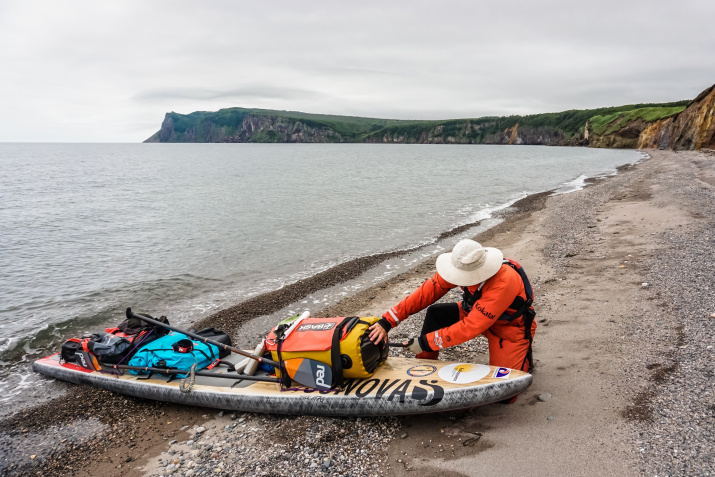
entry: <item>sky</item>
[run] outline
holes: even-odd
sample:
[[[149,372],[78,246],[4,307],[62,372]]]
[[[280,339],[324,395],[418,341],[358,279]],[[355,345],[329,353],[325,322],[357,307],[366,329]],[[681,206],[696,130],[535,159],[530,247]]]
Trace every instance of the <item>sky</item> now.
[[[362,0],[358,2],[197,0],[118,0],[112,1],[0,0],[0,142],[141,142],[158,130],[166,112],[213,111],[231,106],[398,119],[441,119],[549,112],[630,104],[691,99],[715,82],[715,1],[668,0],[575,2],[571,0],[485,1]]]

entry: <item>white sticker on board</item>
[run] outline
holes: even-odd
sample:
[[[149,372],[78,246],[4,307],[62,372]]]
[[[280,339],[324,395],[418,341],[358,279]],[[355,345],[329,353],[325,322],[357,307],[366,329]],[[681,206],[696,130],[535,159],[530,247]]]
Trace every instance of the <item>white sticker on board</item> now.
[[[453,383],[464,384],[475,382],[487,376],[490,372],[491,368],[488,366],[480,364],[460,363],[454,363],[443,367],[439,370],[438,375],[442,380]]]

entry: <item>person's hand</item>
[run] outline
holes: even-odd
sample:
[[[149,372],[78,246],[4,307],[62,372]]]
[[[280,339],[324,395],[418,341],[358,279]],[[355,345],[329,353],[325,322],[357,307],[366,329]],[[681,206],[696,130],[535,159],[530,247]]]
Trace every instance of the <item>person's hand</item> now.
[[[387,342],[387,332],[379,323],[375,323],[369,327],[369,338],[373,343],[378,344],[382,341]]]
[[[420,346],[418,337],[413,337],[415,338],[412,338],[408,341],[403,342],[403,344],[406,348],[406,349],[410,351],[416,355],[423,352],[424,351],[421,346]]]

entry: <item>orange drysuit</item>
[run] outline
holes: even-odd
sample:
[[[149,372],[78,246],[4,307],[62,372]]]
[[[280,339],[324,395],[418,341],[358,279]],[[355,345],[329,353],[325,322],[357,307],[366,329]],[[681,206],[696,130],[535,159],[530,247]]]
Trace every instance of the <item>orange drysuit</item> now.
[[[528,371],[530,364],[527,357],[531,341],[525,337],[525,328],[523,315],[511,321],[498,320],[504,313],[513,314],[516,310],[509,308],[518,296],[527,300],[524,284],[518,272],[508,265],[504,263],[497,273],[485,281],[481,289],[481,296],[474,304],[470,312],[466,313],[459,302],[459,321],[452,325],[427,334],[420,342],[429,344],[430,350],[419,354],[418,358],[437,359],[440,349],[461,344],[482,334],[488,339],[489,349],[489,364]],[[414,292],[383,315],[392,328],[411,315],[420,311],[439,300],[451,289],[457,287],[442,278],[439,273],[435,273],[434,277],[426,281]],[[467,288],[470,293],[478,292],[479,284]],[[532,338],[537,326],[534,319],[531,328]]]

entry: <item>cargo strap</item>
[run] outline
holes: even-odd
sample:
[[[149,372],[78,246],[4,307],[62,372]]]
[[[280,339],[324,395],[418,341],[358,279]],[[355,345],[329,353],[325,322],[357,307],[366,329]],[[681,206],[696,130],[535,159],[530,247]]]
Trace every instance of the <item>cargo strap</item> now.
[[[186,384],[187,377],[183,378],[180,383],[179,388],[182,393],[190,393],[195,383],[195,372],[198,364],[193,364],[190,369],[189,376],[188,375],[189,381],[189,385]]]
[[[344,383],[343,378],[343,365],[340,350],[340,343],[344,328],[346,331],[346,337],[356,324],[361,323],[367,324],[368,323],[360,321],[358,316],[354,316],[352,317],[346,317],[335,329],[333,333],[331,348],[331,367],[333,371],[333,379],[334,383],[337,388],[342,388]]]

